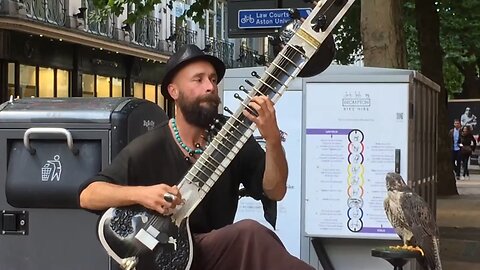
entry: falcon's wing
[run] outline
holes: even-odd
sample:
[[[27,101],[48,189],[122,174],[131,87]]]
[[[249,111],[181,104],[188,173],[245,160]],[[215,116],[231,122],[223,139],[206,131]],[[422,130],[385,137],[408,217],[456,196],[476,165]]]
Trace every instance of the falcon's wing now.
[[[437,269],[436,265],[439,264],[439,256],[438,229],[430,209],[424,200],[418,195],[414,193],[405,192],[401,199],[402,208],[407,222],[413,235],[413,244],[421,247],[425,254],[425,259],[428,266],[429,264],[430,269]]]

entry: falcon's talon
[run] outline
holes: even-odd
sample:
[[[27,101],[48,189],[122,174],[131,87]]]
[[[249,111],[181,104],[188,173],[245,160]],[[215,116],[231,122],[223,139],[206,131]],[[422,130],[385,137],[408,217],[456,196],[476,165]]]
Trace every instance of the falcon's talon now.
[[[419,247],[411,247],[411,249],[409,250],[413,251],[417,251],[421,253],[422,257],[426,256],[425,255],[424,251]]]

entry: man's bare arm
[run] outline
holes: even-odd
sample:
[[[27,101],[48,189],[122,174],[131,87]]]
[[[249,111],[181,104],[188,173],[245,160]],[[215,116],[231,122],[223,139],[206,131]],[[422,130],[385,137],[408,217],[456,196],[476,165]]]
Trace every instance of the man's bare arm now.
[[[178,188],[174,186],[172,187],[164,184],[160,184],[151,186],[123,186],[101,181],[97,181],[92,183],[83,190],[80,195],[80,207],[92,210],[104,210],[111,207],[119,207],[139,204],[145,207],[156,211],[160,213],[165,213],[168,208],[172,208],[181,203],[181,196],[179,193]],[[175,198],[173,202],[168,202],[165,198],[166,193],[174,194]]]

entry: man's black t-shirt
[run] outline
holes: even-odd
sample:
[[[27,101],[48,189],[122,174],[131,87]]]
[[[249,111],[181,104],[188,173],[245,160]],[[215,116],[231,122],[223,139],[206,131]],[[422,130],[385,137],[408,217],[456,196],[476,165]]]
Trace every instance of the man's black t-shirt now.
[[[141,185],[145,186],[163,183],[173,186],[178,184],[192,165],[190,161],[185,160],[185,156],[177,144],[166,121],[153,130],[135,139],[117,155],[113,162],[95,177],[91,181],[105,181],[118,184],[134,186]],[[190,217],[190,227],[193,233],[204,233],[233,223],[238,203],[238,194],[240,182],[247,190],[249,195],[257,200],[261,198],[263,193],[262,182],[265,165],[265,152],[251,136],[247,142]]]

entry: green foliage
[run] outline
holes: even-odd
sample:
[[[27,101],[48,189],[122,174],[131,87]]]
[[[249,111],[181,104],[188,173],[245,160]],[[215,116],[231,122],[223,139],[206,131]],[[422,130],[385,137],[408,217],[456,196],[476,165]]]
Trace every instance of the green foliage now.
[[[113,14],[118,16],[124,13],[126,7],[133,4],[133,8],[127,10],[127,18],[123,23],[133,24],[137,21],[149,15],[153,11],[156,4],[160,4],[163,0],[91,0],[97,9],[93,14],[93,18],[97,20],[104,20],[108,15]],[[196,0],[190,7],[181,18],[185,19],[186,17],[190,17],[194,21],[204,25],[204,10],[208,9],[211,0]],[[166,0],[168,8],[173,9],[173,0]]]
[[[334,34],[335,38],[335,42],[337,46],[337,51],[335,57],[335,61],[340,64],[344,65],[353,63],[360,58],[362,53],[361,44],[360,21],[360,1],[356,1],[352,6],[346,15],[344,16],[336,29]]]
[[[458,94],[461,93],[462,89],[462,84],[464,77],[457,67],[449,61],[445,61],[443,66],[444,74],[445,86],[448,91],[448,93],[449,97],[453,97],[454,94]]]
[[[418,33],[416,28],[415,15],[415,9],[414,0],[406,0],[404,7],[404,23],[403,28],[405,32],[406,45],[407,53],[407,58],[408,68],[414,70],[420,70],[421,66],[420,61],[420,56],[418,48]]]
[[[458,92],[461,87],[465,75],[464,70],[467,65],[474,64],[477,72],[480,67],[479,63],[480,55],[480,0],[464,0],[460,1],[450,0],[444,0],[438,5],[441,25],[441,42],[444,53],[445,69],[445,80],[450,94]]]

